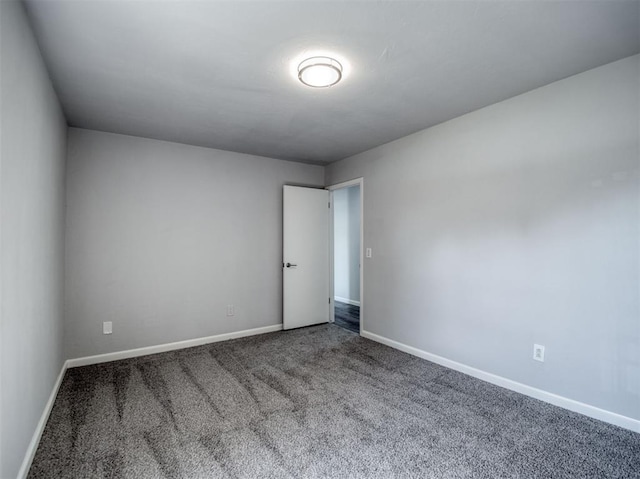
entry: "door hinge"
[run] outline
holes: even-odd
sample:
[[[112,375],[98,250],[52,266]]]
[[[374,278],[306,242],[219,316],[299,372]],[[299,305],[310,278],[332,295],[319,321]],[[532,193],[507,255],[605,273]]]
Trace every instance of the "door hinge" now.
[[[331,204],[329,201],[328,203],[328,207],[329,209]]]
[[[331,302],[329,297],[328,300],[329,305]]]

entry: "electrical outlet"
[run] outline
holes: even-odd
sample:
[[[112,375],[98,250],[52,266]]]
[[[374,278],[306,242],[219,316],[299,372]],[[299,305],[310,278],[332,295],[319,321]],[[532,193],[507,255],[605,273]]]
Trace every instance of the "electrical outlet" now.
[[[544,363],[545,346],[542,345],[534,344],[533,353],[533,359]]]
[[[108,322],[103,322],[103,334],[106,335],[112,334],[112,322],[110,321],[106,321]]]
[[[229,316],[233,316],[235,315],[235,311],[234,306],[233,304],[229,304],[228,306],[227,304],[227,310],[226,315]]]
[[[366,258],[372,258],[372,248],[366,248],[365,253]]]

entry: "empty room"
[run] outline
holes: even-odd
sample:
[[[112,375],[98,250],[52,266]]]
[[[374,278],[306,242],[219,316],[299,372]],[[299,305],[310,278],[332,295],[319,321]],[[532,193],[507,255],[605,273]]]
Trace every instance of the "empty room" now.
[[[0,0],[0,478],[640,478],[640,1],[381,1]]]

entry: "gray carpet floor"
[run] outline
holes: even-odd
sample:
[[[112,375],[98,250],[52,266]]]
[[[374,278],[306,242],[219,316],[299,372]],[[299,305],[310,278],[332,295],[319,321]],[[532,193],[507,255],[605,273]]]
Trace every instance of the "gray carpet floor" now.
[[[640,435],[534,400],[370,341],[332,324],[264,335],[138,358],[67,370],[28,477],[32,478],[298,478],[329,477],[352,478],[508,478],[512,477],[561,478],[640,477]]]

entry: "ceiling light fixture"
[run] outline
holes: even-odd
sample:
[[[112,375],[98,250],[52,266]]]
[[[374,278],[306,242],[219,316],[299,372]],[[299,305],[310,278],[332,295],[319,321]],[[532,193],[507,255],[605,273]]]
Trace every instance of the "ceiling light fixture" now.
[[[343,69],[341,63],[334,59],[329,57],[319,56],[315,56],[302,61],[298,66],[298,79],[305,85],[316,88],[324,88],[333,86],[341,80]]]

